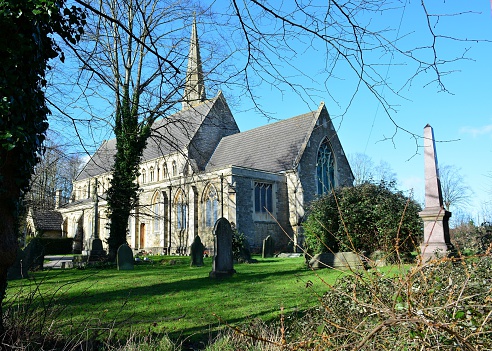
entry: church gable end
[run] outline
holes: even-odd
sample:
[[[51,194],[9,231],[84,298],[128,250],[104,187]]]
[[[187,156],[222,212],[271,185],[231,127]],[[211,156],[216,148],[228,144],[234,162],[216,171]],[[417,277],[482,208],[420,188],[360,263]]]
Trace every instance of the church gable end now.
[[[311,132],[308,136],[298,157],[297,168],[298,176],[303,186],[304,200],[306,204],[335,187],[346,186],[351,186],[353,183],[353,175],[344,151],[325,105],[322,103],[318,109],[316,118]]]
[[[222,138],[234,134],[239,133],[239,129],[226,101],[221,92],[219,92],[216,98],[213,100],[213,104],[208,114],[201,124],[191,141],[188,148],[188,155],[190,159],[194,160],[199,170],[204,170],[207,163]]]

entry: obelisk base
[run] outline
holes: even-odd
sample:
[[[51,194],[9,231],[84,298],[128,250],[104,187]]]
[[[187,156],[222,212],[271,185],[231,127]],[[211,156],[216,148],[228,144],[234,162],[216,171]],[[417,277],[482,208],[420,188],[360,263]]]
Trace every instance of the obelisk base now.
[[[422,260],[424,262],[437,257],[446,257],[453,253],[454,248],[450,241],[449,230],[449,219],[452,213],[440,207],[429,207],[431,208],[426,208],[418,214],[422,219],[424,223],[424,242],[420,245]]]

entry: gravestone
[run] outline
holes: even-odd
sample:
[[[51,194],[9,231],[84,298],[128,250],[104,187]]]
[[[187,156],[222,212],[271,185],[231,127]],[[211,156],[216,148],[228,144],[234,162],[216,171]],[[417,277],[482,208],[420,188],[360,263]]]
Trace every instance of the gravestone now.
[[[91,249],[89,253],[89,262],[95,262],[104,260],[106,256],[106,252],[103,248],[102,240],[98,238],[96,238],[92,240],[92,242]]]
[[[316,269],[328,268],[341,269],[363,269],[363,262],[362,258],[358,255],[352,252],[338,252],[336,253],[326,252],[315,255],[311,258],[309,262],[309,267]]]
[[[443,205],[442,193],[438,169],[438,164],[434,136],[433,129],[429,124],[424,129],[424,147],[425,193],[425,208],[419,214],[424,223],[424,240],[421,246],[421,255],[424,262],[439,255],[443,257],[449,255],[453,249],[450,239],[449,230],[449,220],[451,213],[446,210]]]
[[[12,280],[26,278],[28,277],[28,270],[26,265],[24,265],[24,252],[19,248],[18,247],[16,258],[14,264],[8,269],[7,278],[8,280]]]
[[[190,250],[191,254],[191,266],[195,266],[199,267],[203,266],[203,260],[204,248],[205,248],[201,241],[200,237],[197,235],[194,240],[192,244]]]
[[[214,231],[215,240],[214,245],[215,253],[212,266],[212,270],[209,275],[210,278],[219,278],[233,275],[235,272],[233,265],[232,237],[233,233],[231,226],[228,220],[224,218],[219,218],[215,224]]]
[[[133,270],[134,268],[133,253],[131,248],[125,243],[120,246],[117,251],[117,266],[118,270]]]
[[[26,270],[35,271],[43,269],[44,257],[44,247],[39,238],[33,238],[24,250],[24,255],[23,262]]]
[[[274,243],[273,239],[269,234],[263,241],[262,257],[265,258],[273,257],[274,255]]]

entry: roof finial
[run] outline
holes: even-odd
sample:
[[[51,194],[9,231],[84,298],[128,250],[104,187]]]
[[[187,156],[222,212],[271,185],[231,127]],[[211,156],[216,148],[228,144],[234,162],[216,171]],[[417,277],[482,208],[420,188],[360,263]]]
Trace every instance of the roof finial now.
[[[196,15],[193,11],[193,20],[191,37],[190,42],[190,48],[188,58],[188,62],[184,92],[182,106],[183,110],[187,108],[195,106],[204,101],[206,98],[202,67],[200,56],[198,38],[196,26]]]

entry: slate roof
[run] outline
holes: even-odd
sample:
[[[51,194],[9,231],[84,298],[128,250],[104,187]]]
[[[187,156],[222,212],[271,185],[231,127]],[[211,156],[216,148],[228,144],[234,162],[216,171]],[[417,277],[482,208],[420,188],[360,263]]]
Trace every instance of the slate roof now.
[[[192,108],[177,112],[176,114],[163,118],[155,122],[152,128],[152,133],[148,141],[143,153],[142,161],[149,160],[181,150],[189,145],[190,142],[205,118],[209,113],[219,95],[213,99],[208,100]],[[106,140],[91,158],[75,180],[81,180],[99,175],[103,173],[109,172],[113,164],[116,151],[116,139]]]
[[[206,170],[230,166],[236,166],[250,168],[272,172],[279,172],[293,169],[299,156],[303,149],[303,144],[307,141],[311,134],[315,120],[319,111],[313,111],[308,113],[243,132],[225,137],[220,142],[207,165]]]
[[[50,210],[46,210],[32,209],[31,213],[33,220],[35,229],[41,231],[61,231],[63,219],[61,213],[57,211]]]

